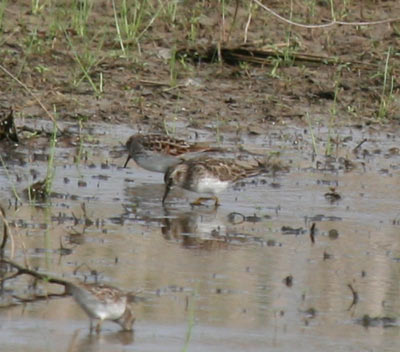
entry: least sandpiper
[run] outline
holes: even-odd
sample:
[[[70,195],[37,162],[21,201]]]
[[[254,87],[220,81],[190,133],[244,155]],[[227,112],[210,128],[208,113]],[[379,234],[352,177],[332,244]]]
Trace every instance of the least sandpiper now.
[[[192,205],[201,205],[203,201],[213,199],[215,202],[215,206],[219,206],[219,200],[216,195],[224,190],[231,184],[239,180],[249,177],[258,175],[266,171],[265,167],[259,162],[255,165],[246,165],[230,159],[221,159],[206,157],[199,157],[184,161],[176,165],[169,167],[166,172],[164,177],[165,187],[165,192],[162,201],[164,203],[170,191],[174,186],[178,186],[184,189],[199,193],[207,193],[213,195],[210,197],[202,197],[197,199]]]
[[[93,327],[93,319],[100,319],[96,326],[96,332],[99,333],[104,320],[109,320],[118,323],[122,328],[124,330],[131,331],[135,319],[128,303],[128,295],[120,290],[114,287],[102,284],[77,284],[68,282],[66,286],[67,292],[72,294],[73,297],[82,309],[86,312],[90,319],[90,331]]]
[[[134,293],[125,293],[114,287],[102,284],[98,284],[74,283],[60,278],[54,277],[23,267],[15,262],[5,258],[0,258],[0,262],[6,263],[17,269],[18,273],[10,277],[13,277],[24,274],[30,275],[40,280],[55,284],[61,285],[65,287],[65,293],[72,295],[74,299],[90,318],[90,330],[92,331],[93,326],[92,324],[94,319],[99,319],[96,329],[97,333],[101,331],[101,326],[104,320],[110,320],[116,322],[125,330],[130,331],[135,320],[128,301],[131,301],[134,297]]]
[[[146,170],[165,173],[168,168],[181,162],[183,160],[179,157],[187,153],[191,153],[213,151],[220,151],[220,148],[215,148],[210,146],[206,143],[197,143],[191,144],[183,140],[160,134],[138,134],[132,136],[127,140],[126,145],[129,154],[124,166],[126,167],[130,159],[134,159],[137,164]]]

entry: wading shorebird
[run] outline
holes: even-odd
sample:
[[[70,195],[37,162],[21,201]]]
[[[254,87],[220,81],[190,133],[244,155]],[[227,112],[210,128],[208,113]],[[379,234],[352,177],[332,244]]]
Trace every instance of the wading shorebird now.
[[[25,268],[14,262],[1,257],[0,261],[9,264],[18,270],[17,275],[22,274],[27,274],[44,281],[55,284],[63,285],[65,288],[65,294],[70,294],[78,304],[86,313],[90,319],[90,331],[93,331],[93,320],[99,320],[96,326],[96,333],[100,333],[102,324],[106,319],[112,321],[118,324],[126,331],[131,331],[135,318],[128,302],[133,301],[134,293],[125,293],[117,288],[103,284],[73,283],[63,279],[49,276],[39,272]]]
[[[138,165],[147,170],[157,172],[165,173],[168,168],[172,166],[180,163],[183,159],[179,157],[187,153],[209,152],[222,151],[222,148],[212,147],[205,143],[195,143],[191,144],[183,140],[160,134],[148,134],[144,135],[138,134],[132,136],[127,140],[126,145],[129,154],[123,168],[126,167],[130,159],[133,159]]]
[[[230,185],[235,182],[248,177],[256,176],[269,171],[261,162],[257,161],[257,165],[244,165],[232,159],[212,158],[205,156],[194,158],[169,167],[164,175],[165,191],[163,196],[162,203],[165,204],[166,199],[171,189],[176,186],[194,192],[211,194],[211,197],[200,197],[191,205],[200,205],[205,201],[211,199],[215,201],[215,206],[220,205],[217,195],[224,190]],[[273,169],[272,164],[270,170]]]
[[[112,321],[120,325],[123,330],[128,331],[132,330],[132,328],[135,318],[131,309],[128,303],[128,294],[123,292],[117,288],[102,284],[86,284],[82,283],[78,284],[72,283],[67,283],[66,288],[67,292],[71,293],[73,297],[80,307],[86,312],[90,319],[90,330],[93,331],[93,320],[99,320],[96,326],[96,333],[100,332],[103,321],[108,320]]]

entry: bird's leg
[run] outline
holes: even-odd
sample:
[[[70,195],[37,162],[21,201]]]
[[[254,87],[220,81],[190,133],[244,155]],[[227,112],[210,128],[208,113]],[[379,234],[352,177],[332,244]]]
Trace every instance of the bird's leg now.
[[[128,155],[127,159],[124,165],[124,168],[126,168],[129,161],[130,161],[131,157],[132,156]]]
[[[210,200],[214,200],[215,202],[215,207],[216,207],[220,206],[218,197],[214,196],[210,197],[200,197],[196,200],[194,202],[190,203],[192,207],[193,206],[200,206],[204,205],[203,203]]]
[[[96,333],[99,334],[101,330],[101,327],[103,320],[100,319],[97,325],[96,326]]]
[[[191,206],[200,206],[205,205],[202,203],[206,201],[210,199],[206,197],[199,197],[199,198],[194,201],[195,202],[190,203]]]
[[[220,206],[219,199],[217,196],[213,196],[212,199],[214,199],[215,202],[214,205],[216,207]]]

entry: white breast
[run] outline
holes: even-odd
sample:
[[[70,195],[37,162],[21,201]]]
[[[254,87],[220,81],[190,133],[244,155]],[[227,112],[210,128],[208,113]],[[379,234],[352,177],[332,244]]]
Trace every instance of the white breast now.
[[[202,178],[198,183],[196,187],[195,191],[199,193],[206,193],[217,194],[223,191],[229,186],[229,182],[225,181],[220,181],[219,179],[213,178]]]

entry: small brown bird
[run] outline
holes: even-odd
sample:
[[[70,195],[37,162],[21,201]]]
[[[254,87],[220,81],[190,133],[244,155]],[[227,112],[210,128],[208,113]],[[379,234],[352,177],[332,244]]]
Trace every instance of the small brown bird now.
[[[192,205],[201,205],[203,201],[211,199],[215,200],[215,206],[219,206],[219,201],[217,194],[223,191],[231,184],[237,181],[248,177],[255,176],[268,171],[259,161],[256,165],[243,165],[232,159],[221,159],[204,156],[203,157],[193,158],[168,168],[164,176],[165,188],[165,192],[162,201],[164,203],[171,189],[177,185],[183,189],[199,193],[207,193],[213,195],[210,197],[202,197],[197,199]]]
[[[24,274],[30,275],[40,280],[55,284],[64,285],[66,294],[71,294],[80,307],[86,312],[90,319],[90,330],[93,331],[93,320],[98,319],[99,321],[96,326],[96,331],[98,334],[101,330],[101,326],[104,320],[110,320],[120,325],[123,330],[130,331],[135,320],[133,313],[129,304],[130,298],[134,296],[132,293],[125,293],[114,287],[102,284],[73,283],[63,279],[49,276],[45,274],[23,267],[12,261],[1,257],[0,262],[7,263],[18,270],[17,275]]]
[[[90,319],[90,330],[93,330],[93,320],[98,319],[99,321],[96,326],[96,332],[99,333],[104,320],[109,320],[119,324],[123,330],[130,331],[132,328],[135,319],[131,310],[128,304],[128,298],[127,294],[114,287],[102,284],[83,284],[67,283],[66,288],[68,293],[71,293],[73,297],[82,309],[86,312]]]

